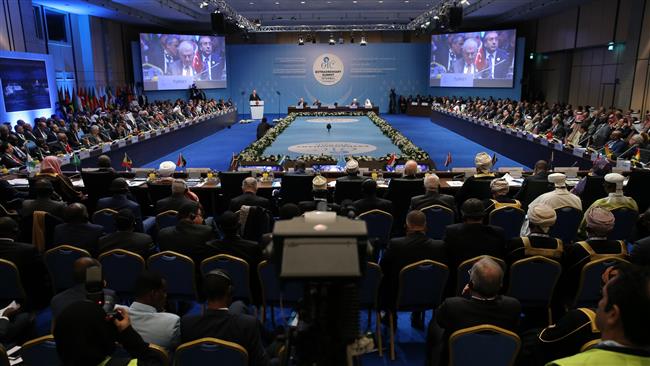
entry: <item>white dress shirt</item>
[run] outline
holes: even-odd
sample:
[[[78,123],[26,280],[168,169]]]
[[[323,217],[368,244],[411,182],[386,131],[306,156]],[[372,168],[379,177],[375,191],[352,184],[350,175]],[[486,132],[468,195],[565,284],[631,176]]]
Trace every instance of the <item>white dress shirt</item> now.
[[[175,314],[163,312],[157,312],[154,307],[134,301],[128,309],[127,308],[132,327],[142,337],[145,342],[154,344],[170,350],[174,350],[176,346],[180,344],[180,317]]]

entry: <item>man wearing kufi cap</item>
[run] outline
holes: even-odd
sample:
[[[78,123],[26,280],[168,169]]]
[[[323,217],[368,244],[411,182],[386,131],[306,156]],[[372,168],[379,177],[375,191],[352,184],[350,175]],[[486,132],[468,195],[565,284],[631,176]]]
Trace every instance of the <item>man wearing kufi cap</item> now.
[[[485,185],[490,184],[486,181],[491,181],[496,177],[494,173],[491,172],[492,166],[492,157],[488,154],[484,152],[476,153],[475,160],[476,174],[466,179],[463,185],[456,194],[456,201],[458,206],[462,205],[469,198],[487,199],[490,198],[483,193],[486,192]]]
[[[550,229],[556,222],[556,212],[549,206],[543,203],[534,206],[530,206],[527,213],[529,223],[530,235],[512,239],[507,244],[508,259],[510,263],[528,257],[539,255],[560,261],[563,253],[563,244],[561,240],[550,236],[548,233]]]
[[[350,158],[346,163],[345,168],[346,176],[341,177],[337,179],[337,183],[341,181],[358,181],[360,185],[360,183],[364,180],[363,176],[359,176],[359,166],[358,162],[354,159]]]
[[[582,211],[582,204],[580,198],[566,189],[566,175],[561,173],[554,173],[549,175],[548,176],[548,181],[553,184],[555,188],[553,191],[542,194],[530,203],[529,206],[530,207],[543,203],[555,210],[564,207],[571,207],[576,209]],[[522,236],[527,236],[529,232],[528,227],[528,220],[525,220],[522,226]]]
[[[603,258],[614,257],[626,259],[628,254],[626,243],[622,240],[610,240],[606,237],[613,230],[615,223],[614,215],[609,211],[600,207],[590,207],[585,214],[587,240],[577,242],[566,249],[565,266],[567,274],[566,291],[566,295],[575,295],[582,269],[588,262]]]
[[[509,184],[506,179],[502,178],[496,178],[491,181],[490,185],[490,189],[492,194],[492,198],[483,200],[483,204],[485,207],[485,212],[489,221],[489,216],[492,211],[499,208],[506,207],[510,207],[521,208],[521,204],[518,200],[508,197],[509,189]]]
[[[325,208],[329,211],[334,211],[338,212],[339,208],[339,205],[333,203],[329,203],[328,200],[327,179],[321,175],[316,175],[312,180],[312,184],[313,200],[309,201],[302,201],[298,204],[300,208],[302,213],[316,210],[321,208]]]
[[[605,175],[604,189],[608,193],[608,197],[602,198],[597,200],[590,206],[588,210],[595,207],[599,207],[610,211],[623,208],[639,212],[638,206],[633,198],[624,196],[623,191],[624,176],[618,173],[612,173]],[[587,217],[585,214],[580,227],[580,231],[584,232]]]

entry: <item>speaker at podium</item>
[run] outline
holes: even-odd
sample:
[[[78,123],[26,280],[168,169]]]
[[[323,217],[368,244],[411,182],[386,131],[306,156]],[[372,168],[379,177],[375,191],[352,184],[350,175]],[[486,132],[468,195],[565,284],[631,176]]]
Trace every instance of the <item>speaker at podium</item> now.
[[[250,101],[249,104],[250,102],[251,119],[257,120],[261,120],[263,118],[264,112],[264,101],[260,100],[256,100],[254,101]]]

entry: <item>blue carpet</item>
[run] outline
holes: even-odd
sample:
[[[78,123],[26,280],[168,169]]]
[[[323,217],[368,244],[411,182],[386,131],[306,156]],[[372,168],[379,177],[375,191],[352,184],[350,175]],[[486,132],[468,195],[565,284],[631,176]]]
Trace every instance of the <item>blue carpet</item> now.
[[[474,154],[484,151],[492,155],[492,151],[458,134],[432,123],[428,117],[418,117],[402,115],[390,115],[386,114],[381,116],[419,147],[428,152],[440,170],[444,169],[444,161],[449,151],[452,155],[452,163],[449,168],[474,166]],[[228,168],[232,153],[237,153],[255,140],[257,122],[249,124],[235,124],[230,128],[219,131],[181,149],[142,165],[147,168],[158,167],[161,161],[169,160],[176,162],[181,151],[189,167],[206,167],[217,170],[224,170]],[[316,141],[341,141],[361,142],[376,145],[378,149],[369,154],[383,155],[395,149],[389,139],[382,136],[378,129],[364,123],[373,124],[369,120],[365,122],[362,118],[359,123],[347,123],[333,124],[332,131],[328,137],[323,123],[300,123],[296,121],[280,136],[272,146],[267,149],[267,153],[288,153],[287,147],[296,144],[312,142],[311,132],[319,136]],[[496,167],[521,167],[522,165],[504,156],[498,155]],[[283,116],[268,114],[269,120]],[[296,132],[288,134],[295,126]]]

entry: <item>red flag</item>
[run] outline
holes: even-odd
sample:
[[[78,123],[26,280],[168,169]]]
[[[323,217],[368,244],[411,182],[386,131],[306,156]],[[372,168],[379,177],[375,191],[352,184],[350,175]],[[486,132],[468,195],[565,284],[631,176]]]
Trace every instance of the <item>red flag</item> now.
[[[553,138],[553,133],[552,131],[548,131],[546,135],[546,139],[548,140],[552,140]]]
[[[486,61],[484,57],[484,49],[482,43],[481,44],[478,49],[475,59],[475,64],[476,68],[478,71],[482,71],[486,66]]]
[[[73,150],[69,144],[66,144],[65,147],[65,152],[68,153],[72,153],[73,151]]]
[[[197,50],[194,55],[192,66],[197,74],[201,73],[203,69],[203,63],[200,56],[199,51]]]
[[[183,153],[179,153],[179,154],[176,165],[179,167],[185,167],[187,163],[185,159],[182,154]]]
[[[447,156],[444,163],[444,166],[447,167],[452,163],[452,156],[450,152],[448,152]]]
[[[388,161],[387,162],[387,166],[394,167],[396,163],[396,156],[393,152],[390,157]]]

